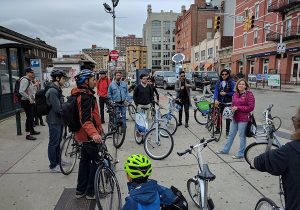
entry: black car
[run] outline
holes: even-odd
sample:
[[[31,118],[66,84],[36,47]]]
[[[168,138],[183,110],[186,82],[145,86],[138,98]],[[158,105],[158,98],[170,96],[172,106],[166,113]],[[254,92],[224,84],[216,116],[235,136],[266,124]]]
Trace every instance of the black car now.
[[[196,88],[203,89],[204,84],[203,81],[206,74],[207,74],[208,78],[211,82],[211,90],[213,91],[216,83],[219,79],[219,77],[218,72],[214,71],[195,71],[197,72],[193,72],[192,76],[195,84]]]

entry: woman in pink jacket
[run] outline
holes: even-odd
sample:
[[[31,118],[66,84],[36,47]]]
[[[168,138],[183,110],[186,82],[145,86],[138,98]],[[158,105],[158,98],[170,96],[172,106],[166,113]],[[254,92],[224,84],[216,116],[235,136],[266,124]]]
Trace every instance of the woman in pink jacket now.
[[[247,124],[250,119],[250,112],[254,111],[255,103],[255,99],[253,93],[249,89],[249,85],[245,79],[239,79],[235,86],[235,92],[232,98],[232,110],[234,113],[232,122],[231,122],[229,134],[225,145],[223,149],[217,152],[219,154],[228,154],[232,145],[234,138],[239,130],[240,143],[239,152],[231,158],[239,159],[244,157],[244,151],[246,147],[246,138],[245,133]]]

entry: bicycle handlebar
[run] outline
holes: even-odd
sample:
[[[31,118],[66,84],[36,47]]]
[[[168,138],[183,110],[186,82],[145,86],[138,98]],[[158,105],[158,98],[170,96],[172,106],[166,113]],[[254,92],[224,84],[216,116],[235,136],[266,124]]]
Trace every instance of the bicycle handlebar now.
[[[183,152],[177,152],[178,157],[179,156],[182,156],[186,154],[187,153],[191,153],[191,149],[187,149]]]
[[[270,112],[274,105],[273,104],[269,105],[269,107],[265,110],[268,110]]]
[[[216,141],[216,138],[214,137],[212,138],[211,138],[207,140],[206,141],[203,137],[200,141],[201,143],[195,146],[191,145],[190,148],[191,149],[187,149],[183,152],[177,152],[178,157],[179,156],[182,156],[186,154],[186,153],[190,153],[190,155],[193,149],[194,148],[201,144],[204,144],[205,146],[209,143],[213,141]]]
[[[173,97],[173,95],[169,92],[166,93],[170,96]]]

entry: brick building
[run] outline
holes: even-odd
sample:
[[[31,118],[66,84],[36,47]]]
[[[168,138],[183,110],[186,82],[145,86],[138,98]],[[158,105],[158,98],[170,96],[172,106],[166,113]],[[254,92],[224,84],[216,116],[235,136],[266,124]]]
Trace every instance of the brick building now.
[[[90,48],[82,49],[83,53],[85,53],[89,55],[96,63],[95,67],[96,71],[103,69],[107,69],[108,68],[109,54],[109,49],[98,47],[96,45],[92,45],[92,48]]]
[[[128,72],[132,72],[132,68],[137,69],[147,68],[147,46],[130,46],[126,48],[126,71]]]
[[[116,39],[116,50],[119,50],[119,54],[121,55],[125,55],[126,53],[126,49],[128,46],[143,45],[143,38],[139,38],[134,35],[129,35],[127,36],[117,36]]]
[[[246,1],[242,0],[237,0],[236,3],[235,15],[244,16],[245,18],[253,16],[255,17],[254,28],[244,32],[244,25],[242,24],[235,23],[234,38],[234,44],[232,58],[232,72],[236,73],[241,70],[246,74],[259,74],[281,73],[281,77],[284,82],[299,81],[300,73],[300,30],[299,26],[300,22],[300,0],[260,0],[250,0]],[[277,53],[277,43],[279,42],[281,30],[283,31],[282,35],[283,41],[286,45],[286,53],[281,55]],[[284,27],[281,29],[281,24]]]

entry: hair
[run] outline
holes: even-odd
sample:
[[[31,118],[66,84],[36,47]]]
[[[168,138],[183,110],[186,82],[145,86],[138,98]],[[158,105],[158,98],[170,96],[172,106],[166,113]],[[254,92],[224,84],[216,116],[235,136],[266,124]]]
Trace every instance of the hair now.
[[[185,75],[185,71],[180,71],[179,74],[180,76],[183,72]]]
[[[300,140],[300,107],[299,107],[295,116],[294,115],[294,120],[293,125],[294,123],[295,132],[291,135],[291,139],[296,140]]]
[[[116,75],[117,74],[122,74],[122,75],[124,74],[120,71],[116,71],[114,74],[115,77]]]
[[[133,183],[135,183],[139,184],[144,183],[148,181],[148,178],[149,176],[145,177],[141,177],[133,179],[132,180]]]
[[[148,75],[146,74],[141,74],[139,78],[142,79],[144,77],[148,77]]]
[[[250,88],[249,83],[243,78],[242,78],[238,80],[235,85],[234,90],[234,91],[239,93],[238,86],[240,82],[244,81],[244,82],[246,86],[246,90],[249,90]]]
[[[223,81],[222,74],[224,72],[225,72],[229,75],[226,80],[229,80],[230,78],[230,70],[226,69],[224,69],[220,71],[220,73],[219,77],[221,81]]]

